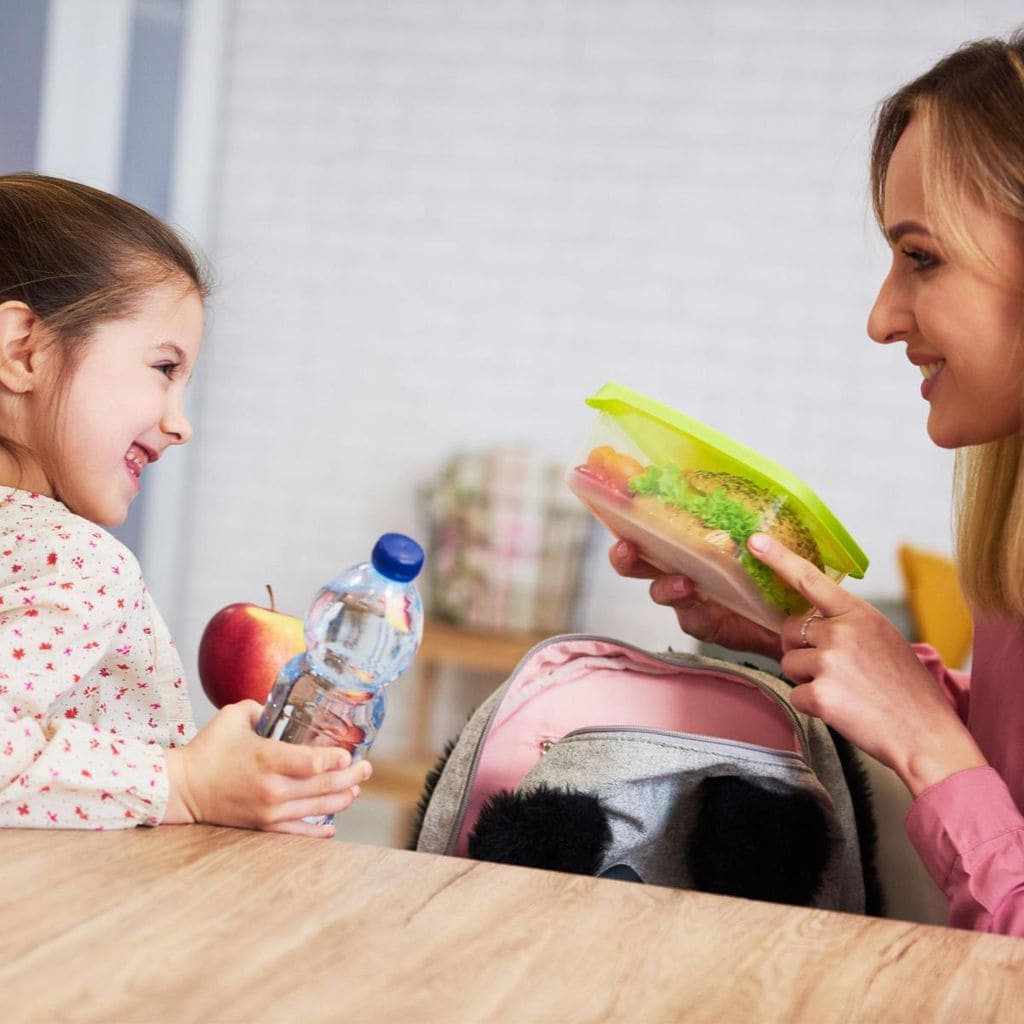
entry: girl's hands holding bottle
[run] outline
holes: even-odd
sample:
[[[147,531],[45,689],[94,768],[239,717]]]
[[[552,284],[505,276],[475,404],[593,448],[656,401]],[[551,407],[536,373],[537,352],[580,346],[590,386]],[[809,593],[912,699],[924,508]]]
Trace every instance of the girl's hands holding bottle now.
[[[754,534],[747,543],[751,553],[779,575],[812,604],[810,612],[787,618],[780,636],[698,595],[692,581],[684,577],[661,575],[639,559],[635,546],[621,542],[612,547],[611,563],[623,576],[654,577],[650,592],[654,602],[674,608],[682,628],[697,639],[776,658],[787,678],[795,684],[790,702],[797,710],[820,718],[854,744],[895,771],[914,795],[959,770],[986,764],[985,758],[934,678],[899,631],[875,608],[844,590],[814,566],[766,534]]]
[[[349,807],[359,794],[359,784],[369,778],[372,770],[367,760],[351,766],[351,754],[341,747],[316,747],[286,743],[258,736],[253,730],[263,709],[258,702],[247,700],[224,707],[186,746],[166,751],[171,794],[163,823],[178,824],[200,822],[328,838],[334,835],[335,825],[313,824],[302,819],[339,813]]]

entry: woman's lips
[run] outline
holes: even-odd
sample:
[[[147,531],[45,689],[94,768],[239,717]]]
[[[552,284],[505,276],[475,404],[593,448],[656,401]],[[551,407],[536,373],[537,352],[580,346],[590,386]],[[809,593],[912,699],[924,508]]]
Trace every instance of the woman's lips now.
[[[921,394],[923,398],[927,400],[934,391],[939,377],[945,365],[945,360],[937,360],[933,362],[919,364],[919,368],[924,378],[921,385]]]

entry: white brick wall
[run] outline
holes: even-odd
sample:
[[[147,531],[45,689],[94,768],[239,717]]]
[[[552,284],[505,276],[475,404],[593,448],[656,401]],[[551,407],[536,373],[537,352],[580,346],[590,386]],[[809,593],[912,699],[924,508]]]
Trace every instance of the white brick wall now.
[[[592,417],[582,399],[609,378],[626,383],[705,420],[794,470],[835,510],[873,560],[859,593],[886,598],[900,590],[894,550],[903,538],[948,550],[949,457],[928,443],[916,374],[897,347],[884,351],[866,340],[864,320],[886,263],[866,199],[866,150],[871,112],[879,98],[964,38],[1009,30],[1020,16],[1016,0],[830,3],[670,0],[338,0],[238,0],[231,38],[214,262],[220,281],[200,371],[184,604],[167,612],[191,668],[200,631],[217,607],[261,596],[271,580],[285,609],[301,615],[317,586],[340,567],[364,556],[377,533],[386,528],[420,532],[412,494],[454,448],[524,440],[563,460],[571,457]],[[583,625],[655,645],[680,641],[671,614],[648,605],[643,584],[619,580],[603,563],[595,558]]]

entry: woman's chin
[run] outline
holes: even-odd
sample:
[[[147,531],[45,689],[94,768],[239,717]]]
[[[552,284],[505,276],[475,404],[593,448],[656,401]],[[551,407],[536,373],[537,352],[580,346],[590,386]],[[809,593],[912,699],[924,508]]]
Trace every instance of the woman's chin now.
[[[937,447],[949,450],[953,450],[980,442],[971,439],[965,431],[943,422],[940,418],[936,416],[933,410],[928,419],[927,426],[927,432],[930,439]]]

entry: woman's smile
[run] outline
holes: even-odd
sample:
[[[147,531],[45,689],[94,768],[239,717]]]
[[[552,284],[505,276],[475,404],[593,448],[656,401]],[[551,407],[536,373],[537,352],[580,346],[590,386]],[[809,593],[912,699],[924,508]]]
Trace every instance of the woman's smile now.
[[[961,204],[965,235],[971,239],[974,250],[945,244],[933,221],[926,193],[922,128],[912,120],[892,152],[885,184],[883,218],[893,261],[869,317],[868,334],[880,344],[905,343],[909,361],[921,370],[920,394],[929,403],[928,432],[934,442],[944,448],[975,446],[1004,438],[1022,430],[1021,388],[1024,383],[1024,290],[1024,256],[1015,222],[966,196]]]

